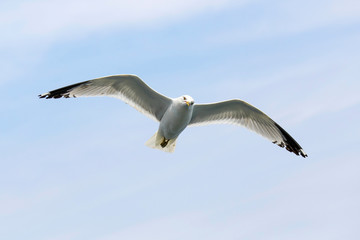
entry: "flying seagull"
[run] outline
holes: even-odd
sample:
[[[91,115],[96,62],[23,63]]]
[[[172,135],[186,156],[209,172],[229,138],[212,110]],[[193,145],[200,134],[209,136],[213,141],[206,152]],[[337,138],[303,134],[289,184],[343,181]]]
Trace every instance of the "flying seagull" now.
[[[206,104],[194,104],[193,98],[187,95],[176,98],[170,98],[156,92],[147,85],[138,77],[134,75],[114,75],[81,82],[61,88],[39,95],[40,98],[70,98],[90,96],[106,96],[119,98],[139,111],[160,123],[158,131],[146,142],[147,146],[167,152],[173,152],[175,149],[176,141],[181,132],[188,126],[221,123],[227,123],[241,125],[261,135],[281,147],[305,158],[307,155],[299,144],[281,127],[269,117],[258,109],[242,100],[236,99],[221,102]]]

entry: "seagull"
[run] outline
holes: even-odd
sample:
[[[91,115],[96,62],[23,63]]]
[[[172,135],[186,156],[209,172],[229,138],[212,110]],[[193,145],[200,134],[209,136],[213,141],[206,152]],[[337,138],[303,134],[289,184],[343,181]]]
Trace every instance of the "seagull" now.
[[[273,143],[297,155],[301,155],[304,159],[307,155],[299,144],[280,126],[268,116],[258,109],[244,101],[236,99],[213,103],[205,104],[194,104],[194,99],[188,95],[184,95],[177,98],[169,98],[153,90],[136,75],[127,75],[115,75],[98,78],[78,83],[64,87],[39,95],[39,98],[53,99],[62,98],[70,98],[94,96],[106,96],[118,98],[122,100],[140,112],[160,123],[158,130],[145,144],[149,147],[162,150],[166,152],[174,152],[177,138],[187,126],[193,126],[211,124],[227,123],[239,125],[247,128],[255,132],[268,139]]]

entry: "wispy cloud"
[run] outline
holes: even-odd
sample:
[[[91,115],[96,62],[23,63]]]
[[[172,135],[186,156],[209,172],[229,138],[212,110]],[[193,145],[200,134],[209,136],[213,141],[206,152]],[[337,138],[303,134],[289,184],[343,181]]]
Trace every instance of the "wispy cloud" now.
[[[50,199],[53,199],[59,195],[60,191],[59,189],[45,189],[45,190],[34,193],[24,196],[24,195],[12,193],[0,195],[0,216],[5,216],[13,214],[35,206],[35,205],[39,205],[46,201]]]
[[[188,17],[206,12],[218,11],[229,6],[236,5],[247,2],[247,0],[238,1],[232,0],[178,0],[172,1],[162,0],[146,1],[148,0],[125,1],[107,0],[103,1],[97,0],[92,0],[88,1],[82,0],[67,0],[63,1],[57,0],[48,1],[44,0],[15,2],[4,7],[0,11],[0,30],[2,34],[0,41],[0,50],[3,56],[0,60],[0,69],[2,76],[0,83],[11,80],[20,72],[26,72],[26,68],[31,67],[39,61],[48,48],[57,42],[62,42],[71,39],[76,39],[99,31],[114,30],[118,31],[123,29],[157,27],[164,26]]]
[[[329,13],[334,17],[342,18],[347,20],[348,21],[359,20],[360,18],[360,2],[356,0],[342,0],[344,1],[337,0],[332,0],[334,1],[330,1],[329,9]]]
[[[337,53],[309,61],[298,68],[299,74],[298,76],[295,70],[293,76],[286,79],[287,81],[295,79],[299,83],[298,90],[294,95],[299,96],[294,98],[299,100],[286,102],[284,104],[285,111],[277,114],[279,119],[284,118],[287,123],[292,124],[296,124],[309,119],[323,114],[334,113],[355,105],[360,104],[360,97],[356,88],[358,81],[359,71],[356,65],[360,58],[355,55],[351,57],[341,53]]]
[[[222,69],[227,75],[219,81],[215,82],[211,85],[205,86],[197,94],[203,98],[212,97],[208,101],[218,101],[230,98],[240,98],[258,107],[270,115],[275,120],[281,122],[285,122],[289,125],[295,125],[319,115],[337,112],[360,103],[360,96],[356,87],[358,83],[359,70],[356,64],[360,61],[358,53],[351,50],[352,46],[360,39],[360,36],[353,38],[354,39],[339,42],[340,45],[350,46],[349,48],[331,49],[324,56],[321,52],[319,57],[312,53],[312,58],[308,58],[298,63],[285,63],[270,70],[254,72],[244,78],[237,72],[226,71],[229,69]],[[188,76],[191,78],[211,78],[211,75],[222,75],[213,69],[200,76]],[[237,60],[234,58],[235,66]],[[352,51],[351,55],[348,51]],[[263,101],[267,99],[271,101]]]
[[[322,159],[316,164],[309,164],[307,168],[291,176],[277,186],[255,195],[248,199],[240,199],[235,203],[212,208],[161,217],[126,227],[112,234],[97,239],[100,240],[127,239],[135,240],[147,238],[156,239],[198,239],[202,238],[211,239],[265,239],[321,239],[336,239],[347,234],[352,235],[359,232],[355,225],[359,218],[356,209],[360,195],[354,189],[358,188],[358,178],[356,170],[358,165],[355,155],[350,155],[345,158]],[[347,224],[349,221],[342,221],[345,219],[350,220],[351,224]]]
[[[77,34],[82,34],[108,27],[127,28],[137,26],[141,26],[162,25],[167,24],[173,20],[190,16],[201,12],[218,10],[237,2],[232,0],[191,0],[175,1],[157,0],[153,1],[141,0],[134,1],[96,0],[89,1],[81,0],[72,1],[68,0],[63,1],[57,0],[48,1],[40,0],[14,4],[13,8],[9,7],[0,13],[1,28],[10,31],[17,35],[22,35],[37,39],[44,38],[55,38],[64,33]],[[8,37],[14,37],[11,33]]]
[[[156,219],[123,229],[123,230],[100,238],[97,240],[104,240],[127,239],[135,240],[140,239],[157,239],[161,240],[170,239],[201,239],[211,226],[211,223],[209,223],[207,215],[200,212],[193,212],[183,213],[176,215],[164,217]],[[212,237],[207,235],[206,239],[215,239]]]
[[[260,14],[254,21],[250,21],[245,24],[239,24],[231,28],[226,28],[220,33],[209,41],[222,44],[227,43],[235,43],[253,41],[260,39],[277,38],[301,33],[324,27],[333,27],[339,25],[360,22],[360,2],[352,0],[340,1],[342,0],[325,1],[321,1],[277,1],[273,2],[263,1],[259,1],[259,11],[254,14]]]

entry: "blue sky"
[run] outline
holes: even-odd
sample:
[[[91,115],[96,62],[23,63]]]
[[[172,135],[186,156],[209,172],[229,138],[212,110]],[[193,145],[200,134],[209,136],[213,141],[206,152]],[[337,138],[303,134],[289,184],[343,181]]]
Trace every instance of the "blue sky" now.
[[[355,0],[281,1],[233,1],[229,0],[135,1],[33,0],[29,1],[1,1],[0,6],[0,71],[1,104],[0,239],[72,240],[153,239],[161,240],[194,239],[308,239],[359,239],[360,191],[359,160],[360,84],[360,2]],[[159,125],[117,99],[105,98],[85,98],[50,100],[37,99],[38,94],[73,83],[113,74],[136,74],[157,91],[171,97],[188,94],[201,103],[240,98],[256,106],[273,118],[299,142],[310,157],[303,159],[287,152],[248,130],[235,126],[217,125],[188,128],[180,135],[174,155],[147,148],[144,144],[157,130]]]

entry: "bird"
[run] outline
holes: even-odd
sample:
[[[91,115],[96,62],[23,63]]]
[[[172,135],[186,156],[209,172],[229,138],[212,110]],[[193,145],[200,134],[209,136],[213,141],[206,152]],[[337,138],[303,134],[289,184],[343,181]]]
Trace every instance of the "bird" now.
[[[176,98],[172,98],[162,95],[151,88],[142,80],[138,76],[129,74],[123,74],[103,77],[81,82],[50,91],[46,93],[38,95],[41,98],[51,99],[84,97],[97,96],[105,96],[119,98],[140,112],[160,123],[157,132],[144,144],[149,147],[167,152],[174,152],[177,139],[186,127],[210,124],[233,124],[245,127],[266,138],[275,144],[297,155],[306,158],[307,155],[300,145],[279,125],[264,113],[255,107],[246,102],[239,99],[234,99],[220,102],[204,104],[194,103],[194,99],[190,96],[184,95]]]

